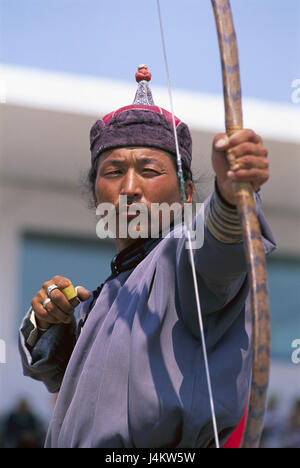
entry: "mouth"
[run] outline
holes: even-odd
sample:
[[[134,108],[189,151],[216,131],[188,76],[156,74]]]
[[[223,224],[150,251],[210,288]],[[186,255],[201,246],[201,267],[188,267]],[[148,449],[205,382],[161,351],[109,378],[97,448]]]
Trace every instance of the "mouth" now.
[[[124,217],[133,218],[137,217],[138,216],[143,212],[148,214],[148,208],[144,205],[139,204],[139,205],[132,204],[130,205],[122,205],[121,208],[117,207],[116,211],[117,215]]]

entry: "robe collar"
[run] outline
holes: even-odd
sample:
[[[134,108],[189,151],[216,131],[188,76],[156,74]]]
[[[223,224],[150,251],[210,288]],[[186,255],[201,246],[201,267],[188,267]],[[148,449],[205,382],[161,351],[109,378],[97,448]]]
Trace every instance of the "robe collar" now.
[[[113,257],[111,264],[111,270],[112,274],[111,277],[114,277],[118,275],[122,272],[135,268],[158,244],[162,239],[162,237],[152,239],[139,239],[132,245],[124,249]]]

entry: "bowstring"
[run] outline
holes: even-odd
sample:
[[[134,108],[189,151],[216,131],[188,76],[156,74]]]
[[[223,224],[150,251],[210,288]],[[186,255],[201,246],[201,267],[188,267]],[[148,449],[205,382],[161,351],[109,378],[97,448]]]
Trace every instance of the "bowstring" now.
[[[191,265],[193,280],[196,302],[203,355],[204,359],[206,377],[208,389],[212,421],[216,448],[220,448],[217,426],[214,402],[211,381],[207,352],[203,321],[200,302],[200,298],[197,279],[195,264],[193,253],[192,240],[191,218],[190,218],[184,220],[185,226],[185,233],[188,243],[188,247]],[[186,203],[186,198],[184,180],[182,165],[182,160],[179,149],[178,138],[176,127],[171,84],[168,62],[166,48],[162,18],[160,4],[160,0],[157,0],[157,8],[160,28],[161,40],[163,52],[165,68],[168,86],[168,90],[170,106],[172,117],[172,123],[175,142],[177,163],[178,177],[183,203]]]

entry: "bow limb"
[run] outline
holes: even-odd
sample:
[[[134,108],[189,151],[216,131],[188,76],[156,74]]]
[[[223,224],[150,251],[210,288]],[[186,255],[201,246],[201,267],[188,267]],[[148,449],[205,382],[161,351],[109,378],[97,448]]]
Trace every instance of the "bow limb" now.
[[[254,200],[252,184],[248,183],[239,183],[233,182],[233,188],[243,233],[249,283],[250,287],[252,315],[252,379],[249,400],[247,420],[242,443],[242,448],[258,448],[263,427],[263,419],[265,410],[269,377],[270,359],[270,330],[269,307],[265,256],[261,236],[260,228],[256,214],[256,205]],[[236,37],[229,0],[211,0],[214,11],[218,35],[222,67],[226,128],[227,135],[231,135],[243,128],[239,66]]]

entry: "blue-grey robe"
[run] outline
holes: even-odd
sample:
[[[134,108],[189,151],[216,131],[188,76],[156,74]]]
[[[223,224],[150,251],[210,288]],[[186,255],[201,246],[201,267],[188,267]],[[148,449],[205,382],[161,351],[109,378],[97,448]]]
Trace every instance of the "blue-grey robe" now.
[[[46,447],[104,447],[108,448],[157,447],[207,447],[213,440],[213,432],[191,270],[185,239],[172,236],[149,245],[149,253],[136,267],[113,275],[104,285],[77,338],[76,321],[69,325],[62,324],[53,326],[42,336],[31,351],[25,343],[32,328],[28,316],[23,323],[20,335],[20,347],[25,375],[43,381],[51,393],[60,391],[46,438]],[[217,241],[205,227],[204,246],[194,252],[215,405],[218,429],[222,444],[240,421],[244,412],[248,395],[250,375],[250,309],[243,244],[225,244]],[[258,215],[262,231],[264,247],[267,254],[275,248],[275,241],[258,204]],[[89,308],[92,298],[81,306],[81,325]]]

